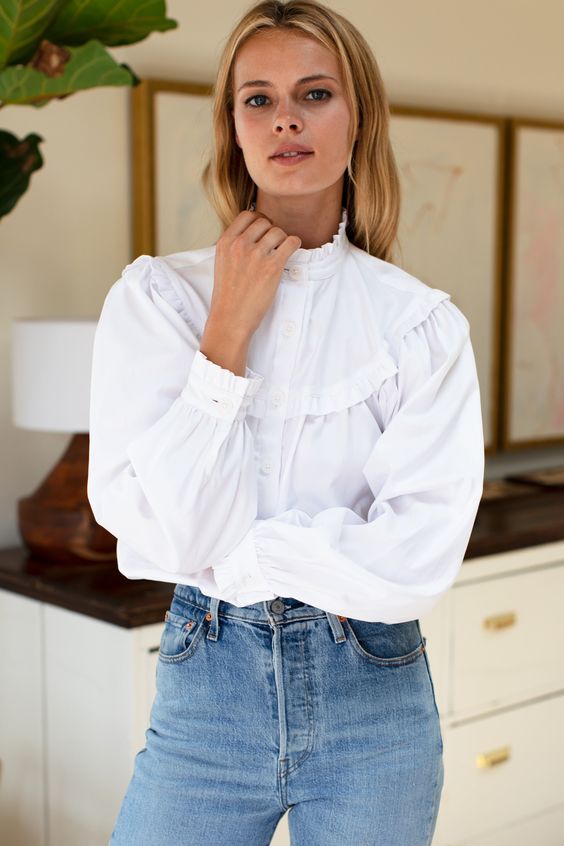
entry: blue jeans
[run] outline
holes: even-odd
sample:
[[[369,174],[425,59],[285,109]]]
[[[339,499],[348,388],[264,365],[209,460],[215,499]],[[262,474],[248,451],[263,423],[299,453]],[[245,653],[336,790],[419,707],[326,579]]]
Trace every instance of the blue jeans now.
[[[418,619],[392,625],[341,617],[287,597],[240,607],[205,595],[197,587],[178,584],[175,589],[162,631],[156,678],[157,687],[144,747],[135,755],[133,773],[111,837],[111,846],[164,846],[206,843],[221,846],[268,846],[281,816],[287,811],[292,846],[430,846],[443,787],[443,744],[432,678]]]

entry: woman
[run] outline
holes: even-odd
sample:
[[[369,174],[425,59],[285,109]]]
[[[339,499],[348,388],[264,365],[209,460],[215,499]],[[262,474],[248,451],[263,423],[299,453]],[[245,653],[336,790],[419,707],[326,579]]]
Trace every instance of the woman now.
[[[261,3],[250,8],[231,33],[220,61],[213,112],[215,151],[203,179],[224,230],[216,245],[163,257],[142,256],[128,266],[106,296],[97,330],[93,358],[88,495],[97,521],[117,537],[118,567],[127,577],[167,581],[176,584],[163,629],[150,723],[110,842],[152,846],[174,843],[267,844],[286,809],[293,846],[423,846],[432,842],[443,782],[443,745],[431,674],[419,621],[452,585],[462,562],[480,499],[485,465],[479,389],[467,319],[445,294],[391,263],[399,212],[398,178],[388,135],[389,109],[376,61],[361,34],[346,18],[312,0]],[[280,157],[298,145],[304,155]]]

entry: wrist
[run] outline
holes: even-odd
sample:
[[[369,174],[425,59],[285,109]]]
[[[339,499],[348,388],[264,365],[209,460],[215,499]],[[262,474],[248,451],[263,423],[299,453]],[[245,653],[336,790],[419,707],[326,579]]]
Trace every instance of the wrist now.
[[[212,321],[208,320],[200,344],[200,351],[207,359],[239,376],[245,376],[250,336],[233,328],[220,321]]]
[[[234,324],[232,319],[216,314],[210,313],[206,323],[202,337],[202,346],[205,340],[214,341],[219,340],[240,351],[244,351],[250,343],[252,334],[249,330],[238,327]]]

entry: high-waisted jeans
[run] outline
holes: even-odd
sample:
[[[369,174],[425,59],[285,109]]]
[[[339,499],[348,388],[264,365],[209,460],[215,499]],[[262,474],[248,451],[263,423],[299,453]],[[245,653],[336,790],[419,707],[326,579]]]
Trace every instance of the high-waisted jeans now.
[[[205,595],[197,587],[177,584],[164,622],[157,665],[156,690],[144,747],[135,756],[132,776],[110,840],[111,846],[181,846],[203,843],[218,846],[268,846],[281,816],[287,811],[292,846],[430,846],[433,836],[443,784],[443,745],[432,677],[419,620],[390,624],[341,617],[285,596],[241,607]]]

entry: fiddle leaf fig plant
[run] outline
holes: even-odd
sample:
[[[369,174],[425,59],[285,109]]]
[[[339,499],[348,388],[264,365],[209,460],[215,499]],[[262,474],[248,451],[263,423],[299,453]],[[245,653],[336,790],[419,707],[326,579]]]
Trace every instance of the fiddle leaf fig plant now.
[[[103,86],[137,85],[139,80],[128,65],[117,63],[105,47],[128,45],[144,39],[151,33],[176,28],[177,22],[166,17],[165,0],[120,0],[1,0],[0,23],[0,108],[10,104],[43,107],[54,99],[63,99],[78,91]],[[39,147],[42,137],[33,133],[20,140],[8,131],[0,130],[0,218],[11,211],[28,187],[31,173],[42,166],[43,160]]]

